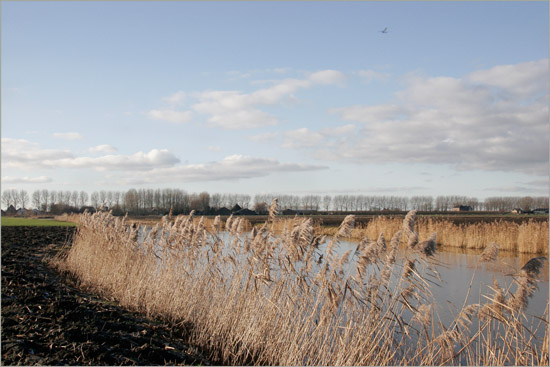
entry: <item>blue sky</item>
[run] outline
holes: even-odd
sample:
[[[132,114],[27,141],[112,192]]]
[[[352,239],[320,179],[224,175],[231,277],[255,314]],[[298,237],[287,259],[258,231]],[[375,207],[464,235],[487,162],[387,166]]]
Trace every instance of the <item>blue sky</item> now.
[[[182,188],[189,192],[318,194],[423,195],[509,196],[548,195],[549,131],[548,93],[549,23],[549,2],[130,2],[29,2],[1,1],[2,150],[2,189],[99,190],[126,190],[130,188]]]

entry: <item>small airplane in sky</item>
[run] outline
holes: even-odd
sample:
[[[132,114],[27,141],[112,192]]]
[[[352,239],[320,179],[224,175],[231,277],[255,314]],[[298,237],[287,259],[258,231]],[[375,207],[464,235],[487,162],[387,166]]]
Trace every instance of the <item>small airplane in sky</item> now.
[[[386,27],[381,31],[378,32],[385,33],[389,33],[388,28]]]

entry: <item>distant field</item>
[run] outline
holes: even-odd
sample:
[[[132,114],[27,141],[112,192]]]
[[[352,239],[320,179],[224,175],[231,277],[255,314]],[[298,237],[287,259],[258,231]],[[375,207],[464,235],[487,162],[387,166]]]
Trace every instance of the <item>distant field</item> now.
[[[60,221],[48,219],[35,219],[23,218],[5,217],[1,217],[1,225],[4,226],[62,226],[69,227],[76,226],[76,223],[70,222]]]

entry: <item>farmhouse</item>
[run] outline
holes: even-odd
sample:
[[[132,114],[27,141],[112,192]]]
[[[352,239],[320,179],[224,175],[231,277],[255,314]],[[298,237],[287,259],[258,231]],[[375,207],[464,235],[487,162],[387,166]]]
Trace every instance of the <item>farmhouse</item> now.
[[[217,215],[230,215],[232,214],[231,210],[225,207],[220,207],[222,208],[217,209],[215,213]]]
[[[10,216],[15,216],[17,213],[17,211],[13,205],[10,205],[7,209],[3,214],[3,215]]]
[[[471,206],[467,205],[459,205],[454,207],[450,210],[454,211],[459,212],[471,211],[473,210]]]
[[[246,208],[244,208],[234,213],[236,215],[257,215],[257,212],[254,211]]]

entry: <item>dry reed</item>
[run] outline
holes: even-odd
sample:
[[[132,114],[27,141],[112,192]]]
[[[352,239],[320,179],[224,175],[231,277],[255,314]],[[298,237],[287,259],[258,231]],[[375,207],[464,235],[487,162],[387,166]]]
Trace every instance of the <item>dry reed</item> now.
[[[537,221],[529,220],[520,224],[502,220],[491,222],[483,222],[471,224],[454,224],[450,220],[420,217],[412,225],[416,228],[416,232],[406,232],[411,233],[409,238],[410,246],[414,246],[418,240],[412,233],[432,233],[437,232],[437,244],[446,247],[451,247],[467,249],[483,249],[489,244],[495,242],[499,244],[500,250],[527,253],[549,255],[549,221]],[[360,240],[366,236],[375,237],[381,232],[391,235],[401,229],[401,218],[379,216],[373,219],[365,226],[356,228],[351,235],[351,239]],[[410,229],[409,221],[406,227]]]
[[[391,241],[387,245],[383,231],[362,238],[355,250],[339,253],[340,243],[354,232],[354,216],[348,216],[330,239],[316,233],[311,219],[296,218],[283,224],[277,221],[277,201],[270,208],[270,219],[263,226],[250,228],[241,217],[229,217],[223,226],[219,217],[209,222],[201,218],[178,216],[173,221],[166,218],[149,229],[127,224],[126,218],[114,218],[109,213],[84,214],[71,249],[57,262],[60,268],[75,275],[82,285],[116,300],[125,307],[171,320],[175,323],[189,323],[193,325],[190,342],[211,352],[210,358],[229,364],[308,365],[338,365],[531,364],[548,365],[548,313],[539,316],[546,328],[543,342],[518,324],[525,317],[523,297],[529,299],[542,260],[537,257],[520,270],[517,277],[518,291],[494,286],[495,292],[486,304],[500,306],[489,309],[482,304],[464,305],[450,325],[445,326],[439,320],[427,279],[437,275],[437,266],[432,257],[436,239],[435,234],[418,244],[419,228],[430,229],[419,233],[437,233],[437,241],[445,232],[416,220],[414,211],[396,226],[383,230]],[[526,291],[519,289],[525,277]]]

